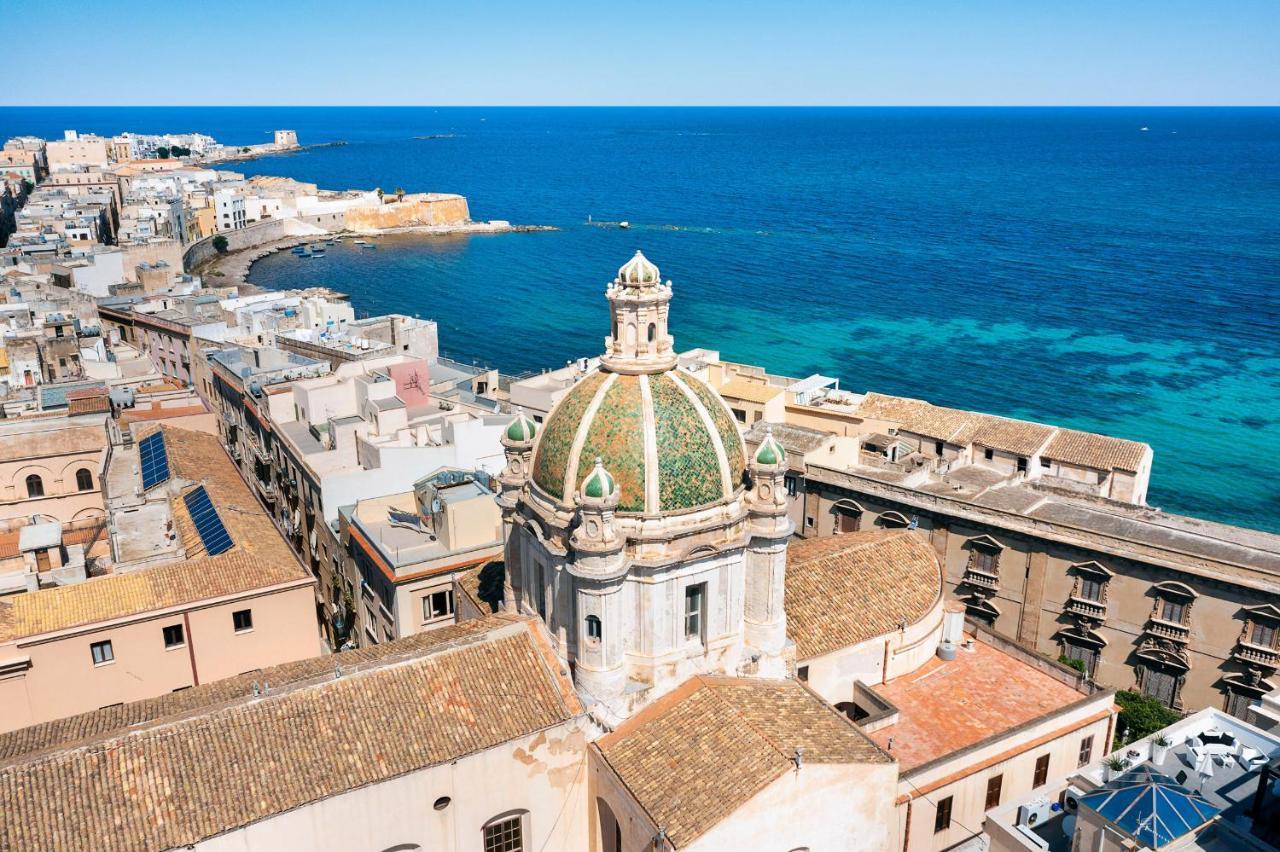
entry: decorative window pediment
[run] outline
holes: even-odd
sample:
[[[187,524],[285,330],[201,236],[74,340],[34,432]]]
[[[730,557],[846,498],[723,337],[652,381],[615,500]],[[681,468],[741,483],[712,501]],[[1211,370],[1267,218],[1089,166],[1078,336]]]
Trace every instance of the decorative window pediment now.
[[[1249,620],[1256,621],[1269,621],[1280,625],[1280,609],[1270,603],[1251,607],[1245,607],[1243,610]]]
[[[904,514],[894,511],[888,511],[880,515],[878,521],[881,526],[889,528],[905,528],[911,526],[911,522]]]
[[[1154,584],[1154,589],[1160,597],[1165,597],[1180,598],[1188,601],[1192,601],[1198,598],[1198,594],[1189,587],[1181,583],[1169,581]]]
[[[1068,570],[1072,573],[1083,576],[1089,576],[1094,577],[1104,582],[1114,577],[1114,573],[1096,561],[1089,561],[1087,562],[1074,564]]]
[[[970,549],[982,549],[998,553],[1005,549],[1003,545],[990,536],[985,534],[968,539],[965,546]]]
[[[1108,642],[1101,634],[1087,628],[1078,626],[1063,628],[1059,633],[1057,637],[1060,642],[1086,645],[1100,649],[1107,646]]]

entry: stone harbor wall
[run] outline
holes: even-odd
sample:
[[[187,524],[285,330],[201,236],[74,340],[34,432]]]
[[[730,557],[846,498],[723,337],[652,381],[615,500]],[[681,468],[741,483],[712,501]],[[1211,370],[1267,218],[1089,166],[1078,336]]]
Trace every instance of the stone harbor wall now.
[[[379,207],[355,207],[346,211],[346,228],[355,231],[370,231],[384,229],[408,227],[455,225],[468,222],[470,218],[467,201],[464,195],[430,193],[406,195],[399,201],[395,201],[393,196],[387,196]]]

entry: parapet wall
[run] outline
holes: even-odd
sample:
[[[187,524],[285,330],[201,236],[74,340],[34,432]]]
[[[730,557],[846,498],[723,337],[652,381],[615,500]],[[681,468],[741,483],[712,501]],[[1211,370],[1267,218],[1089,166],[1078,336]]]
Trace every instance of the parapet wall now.
[[[272,219],[249,225],[244,228],[222,232],[202,239],[188,246],[182,257],[184,271],[189,272],[217,255],[213,245],[214,238],[219,235],[227,237],[227,252],[249,249],[274,241],[299,236],[316,236],[324,233],[326,229],[293,219]]]
[[[377,207],[355,207],[346,211],[346,227],[354,231],[368,231],[401,227],[458,225],[470,221],[467,199],[459,194],[407,194],[401,201],[390,201]]]

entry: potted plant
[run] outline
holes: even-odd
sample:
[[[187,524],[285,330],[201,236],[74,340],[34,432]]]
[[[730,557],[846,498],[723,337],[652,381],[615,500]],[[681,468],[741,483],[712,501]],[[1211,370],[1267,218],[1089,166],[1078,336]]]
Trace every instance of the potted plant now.
[[[1162,733],[1153,737],[1151,741],[1151,759],[1153,763],[1158,765],[1163,764],[1173,743],[1171,739]]]
[[[1116,753],[1103,760],[1104,778],[1104,783],[1109,781],[1123,773],[1128,767],[1128,761]]]

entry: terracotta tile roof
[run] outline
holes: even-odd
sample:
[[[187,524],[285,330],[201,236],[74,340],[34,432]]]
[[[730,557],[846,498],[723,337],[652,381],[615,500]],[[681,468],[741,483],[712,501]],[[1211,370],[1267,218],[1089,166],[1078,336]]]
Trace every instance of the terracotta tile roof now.
[[[984,418],[972,437],[973,441],[984,446],[1022,456],[1031,456],[1043,447],[1056,430],[1052,427],[1027,421],[988,416]]]
[[[784,389],[779,387],[757,382],[753,382],[739,378],[734,378],[717,390],[722,397],[733,399],[740,399],[759,404],[767,402],[784,393]]]
[[[25,432],[0,435],[0,463],[22,459],[100,451],[106,450],[107,437],[104,425],[51,429],[41,429]]]
[[[1136,473],[1144,457],[1150,450],[1149,446],[1143,443],[1072,430],[1063,429],[1058,431],[1043,452],[1044,456],[1054,460],[1101,470],[1117,470]]]
[[[360,656],[350,653],[290,665],[281,680],[278,668],[261,671],[256,678],[273,686],[268,694],[256,697],[244,690],[250,676],[233,679],[237,692],[221,683],[146,702],[140,711],[112,708],[53,724],[63,726],[54,736],[17,732],[5,738],[26,737],[7,749],[11,757],[0,765],[0,796],[7,812],[0,824],[0,848],[131,850],[182,847],[315,801],[455,759],[564,723],[582,711],[548,649],[537,641],[527,622],[484,621],[485,629],[466,635],[412,637],[379,646]],[[89,736],[69,743],[75,721]],[[105,724],[92,717],[111,714]]]
[[[1032,456],[1043,447],[1043,454],[1052,459],[1102,470],[1115,469],[1134,473],[1149,448],[1146,444],[1097,434],[1059,428],[1033,422],[999,417],[932,405],[922,400],[871,393],[866,394],[855,413],[857,417],[886,420],[896,423],[901,430],[963,446],[974,443],[1023,456]]]
[[[799,660],[809,659],[898,630],[904,620],[911,625],[925,616],[937,603],[943,590],[939,562],[931,546],[919,534],[906,530],[873,530],[792,542],[788,549],[784,596],[788,635],[795,641]]]
[[[165,426],[148,428],[139,438],[163,428],[171,471],[175,477],[204,484],[235,546],[218,556],[206,556],[180,496],[171,497],[173,517],[187,551],[186,560],[90,579],[81,583],[19,595],[0,606],[0,640],[11,640],[302,580],[311,580],[241,479],[214,435]]]
[[[1084,694],[1026,663],[981,641],[975,641],[973,651],[960,650],[955,661],[945,662],[936,657],[916,671],[874,688],[875,692],[899,708],[899,720],[870,734],[871,738],[883,746],[893,737],[893,753],[905,773],[932,761],[1052,713],[1086,698]]]
[[[701,676],[692,678],[597,742],[595,746],[653,821],[665,829],[676,848],[684,847],[705,833],[794,766],[794,749],[803,748],[803,761],[829,764],[885,763],[891,760],[843,716],[795,681]]]

